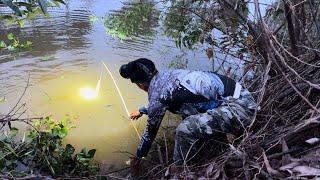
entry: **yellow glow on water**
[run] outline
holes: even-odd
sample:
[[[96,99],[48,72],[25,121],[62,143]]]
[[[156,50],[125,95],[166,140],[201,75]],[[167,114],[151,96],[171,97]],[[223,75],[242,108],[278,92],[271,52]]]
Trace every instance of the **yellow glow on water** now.
[[[95,89],[88,87],[83,87],[81,88],[80,89],[80,96],[84,98],[84,99],[91,100],[95,99],[98,95],[98,91]]]
[[[28,87],[29,95],[24,97],[23,102],[27,102],[30,106],[28,113],[33,114],[35,113],[40,116],[52,115],[54,119],[59,120],[68,117],[72,121],[71,125],[75,127],[71,129],[63,144],[72,144],[78,152],[84,147],[91,149],[98,149],[94,159],[102,163],[120,165],[119,169],[126,164],[127,157],[120,153],[113,153],[124,149],[131,153],[135,153],[137,145],[139,142],[134,130],[129,120],[123,118],[128,116],[124,109],[116,89],[112,83],[112,79],[107,75],[101,79],[101,86],[97,88],[97,69],[93,66],[91,69],[77,73],[72,73],[79,69],[66,69],[63,74],[65,78],[56,77],[52,80],[50,74],[42,76],[40,82],[35,77],[34,81],[37,85]],[[115,79],[121,89],[126,102],[129,109],[135,109],[137,106],[145,103],[147,98],[146,93],[137,88],[135,84],[128,83],[126,79],[121,78],[121,76],[115,73]],[[0,113],[8,113],[15,104],[16,99],[24,89],[12,93],[12,96],[6,96],[6,102],[0,103]],[[80,95],[80,88],[92,92],[87,94],[97,94],[97,98],[89,100]],[[140,133],[144,130],[146,119],[142,119],[134,122]],[[23,135],[23,131],[21,131],[21,138]],[[21,80],[21,84],[26,83]],[[63,87],[63,91],[62,89],[56,87]],[[140,118],[147,118],[145,116]]]

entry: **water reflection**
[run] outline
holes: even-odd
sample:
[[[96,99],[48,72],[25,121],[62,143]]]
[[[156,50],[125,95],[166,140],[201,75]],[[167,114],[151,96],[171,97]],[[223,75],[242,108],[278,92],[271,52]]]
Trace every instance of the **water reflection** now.
[[[119,77],[118,70],[120,65],[138,57],[147,57],[154,60],[159,69],[168,66],[173,59],[179,58],[185,60],[186,64],[194,69],[204,69],[211,63],[206,61],[205,56],[198,52],[182,53],[176,48],[174,42],[169,38],[162,35],[158,32],[159,28],[156,20],[152,18],[142,23],[143,28],[135,29],[137,37],[121,41],[106,35],[104,24],[89,22],[89,16],[93,14],[100,17],[105,16],[105,12],[111,12],[111,9],[119,9],[111,13],[124,13],[133,5],[124,6],[120,1],[112,0],[108,1],[100,0],[91,1],[87,0],[69,0],[67,6],[61,9],[55,8],[50,10],[52,18],[38,17],[21,28],[14,26],[0,30],[2,40],[8,31],[13,32],[23,40],[27,39],[33,41],[32,49],[21,52],[0,54],[0,97],[6,96],[7,101],[0,104],[0,113],[7,112],[14,104],[26,85],[26,81],[29,74],[31,79],[29,87],[23,101],[27,103],[28,109],[26,116],[33,117],[51,115],[56,119],[62,118],[67,114],[75,119],[74,123],[75,127],[68,136],[66,143],[71,143],[77,148],[87,147],[97,149],[97,160],[104,162],[124,165],[127,155],[113,153],[121,149],[135,154],[138,141],[125,113],[120,100],[110,78],[104,74],[101,84],[101,89],[98,99],[90,102],[82,100],[79,96],[79,88],[85,86],[95,86],[101,72],[101,61],[105,62],[112,71],[117,81],[130,110],[134,109],[147,102],[146,94],[128,81]],[[146,117],[136,124],[142,133]],[[179,67],[187,67],[179,63]]]
[[[153,42],[157,33],[156,29],[159,25],[158,22],[160,14],[159,10],[156,8],[156,4],[152,2],[140,2],[136,3],[132,2],[126,2],[120,10],[112,10],[104,19],[104,25],[107,31],[110,35],[118,37],[124,41],[116,44],[115,48],[123,49],[127,49],[133,51],[143,52],[151,49],[151,45]]]
[[[110,34],[114,34],[120,36],[129,36],[129,38],[132,38],[142,36],[151,37],[155,36],[157,32],[154,28],[158,27],[158,22],[160,13],[158,9],[156,9],[155,3],[150,2],[138,3],[129,2],[123,3],[123,7],[119,10],[112,10],[104,19],[104,24],[107,30]]]
[[[54,53],[59,50],[66,49],[78,49],[88,47],[88,40],[86,36],[91,30],[91,24],[88,19],[89,15],[90,15],[88,11],[84,10],[55,9],[50,11],[52,17],[50,18],[40,17],[33,20],[28,23],[22,28],[15,26],[11,27],[8,29],[1,31],[0,36],[1,39],[5,39],[5,35],[9,32],[12,32],[22,40],[31,40],[33,43],[32,50],[25,55],[32,56],[41,56]]]
[[[27,74],[32,74],[33,80],[38,79],[40,83],[46,80],[54,79],[56,76],[60,76],[64,71],[64,67],[77,67],[79,70],[87,68],[89,62],[82,58],[76,57],[86,52],[85,49],[90,46],[90,42],[87,36],[92,30],[92,25],[88,19],[90,13],[86,8],[81,1],[68,1],[67,6],[56,7],[51,9],[49,9],[50,17],[39,16],[27,22],[24,27],[21,28],[16,25],[7,26],[0,31],[0,40],[6,40],[6,34],[11,32],[17,36],[22,41],[29,40],[33,42],[32,49],[29,49],[18,52],[1,51],[0,60],[0,68],[4,78],[0,79],[1,84],[5,81],[16,82],[15,77],[25,78]],[[5,85],[1,88],[10,88],[9,86]],[[40,77],[46,73],[46,78]],[[72,55],[76,51],[77,56]],[[72,8],[77,7],[76,10]]]

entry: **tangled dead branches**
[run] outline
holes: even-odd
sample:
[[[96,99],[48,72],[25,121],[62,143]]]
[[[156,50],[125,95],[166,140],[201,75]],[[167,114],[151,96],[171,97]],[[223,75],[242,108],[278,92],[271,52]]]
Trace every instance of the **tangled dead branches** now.
[[[307,23],[312,23],[315,30],[319,21],[313,22],[314,18],[308,21],[299,16],[297,9],[306,8],[305,2],[288,1],[284,1],[286,12],[287,29],[289,36],[287,42],[281,42],[278,35],[273,33],[274,32],[261,16],[259,18],[259,29],[261,29],[261,37],[260,41],[263,41],[266,56],[262,57],[267,63],[261,68],[266,70],[256,84],[250,88],[258,93],[257,98],[262,110],[256,113],[252,125],[247,131],[240,143],[236,145],[231,145],[228,151],[218,157],[214,158],[204,169],[206,172],[202,172],[202,176],[211,177],[215,179],[222,178],[244,178],[248,179],[259,178],[282,178],[286,177],[297,178],[305,178],[316,177],[320,175],[319,159],[320,115],[320,61],[318,49],[320,40],[319,36],[308,35],[305,33],[298,37],[289,35],[297,29],[302,33],[309,31],[300,24]],[[260,13],[258,1],[255,1],[258,17]],[[302,41],[302,39],[312,39],[316,41]],[[294,18],[288,18],[289,15]]]
[[[256,78],[246,85],[252,92],[256,92],[255,96],[262,110],[256,112],[251,124],[242,136],[229,143],[228,148],[223,150],[220,155],[212,154],[203,158],[202,162],[185,167],[182,173],[173,175],[174,177],[189,178],[230,179],[232,178],[249,179],[260,178],[264,179],[275,178],[312,178],[320,176],[320,81],[320,41],[318,4],[315,8],[309,1],[290,0],[279,1],[269,9],[269,15],[282,8],[284,13],[278,20],[278,26],[272,24],[272,17],[262,17],[260,11],[260,4],[258,0],[254,0],[256,12],[256,22],[247,27],[253,32],[249,36],[254,37],[256,56],[260,62],[255,72]],[[163,172],[163,165],[157,165],[148,171],[147,177],[155,177]],[[236,7],[231,8],[237,12]],[[207,149],[211,148],[209,143]]]
[[[40,120],[44,118],[40,117],[42,118],[35,117],[37,118],[26,118],[22,116],[25,115],[25,114],[27,110],[26,105],[26,103],[21,103],[21,101],[25,94],[29,86],[30,78],[29,76],[27,82],[27,83],[24,89],[17,102],[16,103],[7,114],[0,114],[0,132],[7,124],[10,129],[11,129],[11,123],[14,122],[21,122],[29,125],[32,126],[31,121],[32,120]]]

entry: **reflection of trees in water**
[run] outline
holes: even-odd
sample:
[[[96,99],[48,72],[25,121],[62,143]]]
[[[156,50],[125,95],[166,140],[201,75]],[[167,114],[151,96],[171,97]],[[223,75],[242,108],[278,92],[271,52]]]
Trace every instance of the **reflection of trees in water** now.
[[[164,13],[165,15],[163,19],[164,31],[166,35],[174,39],[178,47],[185,47],[192,49],[201,44],[206,50],[208,58],[213,60],[213,70],[222,73],[226,73],[231,67],[235,72],[242,68],[242,62],[239,60],[244,57],[244,53],[247,52],[246,45],[245,47],[247,30],[244,26],[239,23],[239,16],[222,1],[203,1],[181,0],[169,0],[164,9]],[[244,18],[247,18],[248,12],[247,3],[240,1],[230,0],[229,3],[241,9],[241,13]]]
[[[223,3],[213,1],[203,1],[195,2],[197,1],[174,0],[170,0],[165,9],[164,28],[166,34],[176,40],[177,45],[180,46],[191,47],[198,42],[205,43],[219,47],[224,46],[235,46],[236,42],[230,42],[229,36],[237,40],[244,39],[244,28],[239,23],[238,16]],[[239,3],[238,8],[241,8],[244,17],[248,17],[248,11],[246,3]],[[222,34],[216,37],[212,33],[213,30]],[[236,4],[237,0],[230,0],[231,4]]]
[[[141,36],[146,36],[150,37],[155,36],[156,32],[155,28],[159,26],[158,25],[159,11],[155,8],[155,4],[150,2],[142,2],[144,3],[138,2],[140,3],[124,3],[123,7],[119,10],[115,11],[111,11],[109,15],[105,17],[104,24],[108,33],[112,35],[117,35],[120,39],[124,39],[127,36],[132,37],[130,38]]]
[[[245,38],[244,27],[239,24],[237,20],[238,17],[222,3],[207,1],[175,0],[168,0],[156,6],[152,3],[127,3],[119,11],[114,11],[105,18],[105,26],[108,33],[117,36],[125,42],[116,47],[120,49],[126,49],[138,51],[144,51],[151,48],[150,45],[153,42],[141,42],[141,36],[154,38],[152,37],[156,35],[155,28],[161,25],[161,31],[163,30],[165,35],[173,39],[178,47],[188,47],[191,51],[201,43],[215,51],[231,54],[236,57],[244,50],[243,45]],[[246,18],[248,12],[246,4],[239,4],[239,8],[241,8]],[[131,37],[139,37],[137,38],[124,38],[128,36]],[[236,0],[231,0],[232,3],[236,3]],[[217,57],[222,55],[216,53]]]
[[[181,32],[186,32],[188,28],[188,25],[192,19],[192,15],[194,15],[189,11],[182,7],[184,5],[182,1],[178,1],[177,4],[173,4],[172,6],[167,7],[166,12],[166,14],[163,25],[164,25],[164,30],[165,34],[174,39],[178,39],[181,35]]]
[[[76,49],[86,47],[88,43],[85,37],[91,30],[91,24],[88,18],[90,14],[84,10],[70,10],[68,5],[65,11],[58,10],[51,12],[49,12],[51,16],[50,18],[39,17],[28,22],[25,27],[12,26],[8,28],[1,29],[0,34],[0,39],[5,39],[5,37],[8,32],[12,32],[20,38],[25,39],[31,40],[33,42],[32,51],[29,52],[28,55],[39,56],[46,54],[50,54],[55,52],[61,49]]]
[[[132,57],[137,52],[144,52],[152,49],[152,45],[157,32],[156,28],[159,26],[158,21],[160,13],[156,8],[154,3],[148,1],[146,2],[141,2],[137,3],[129,2],[123,3],[122,9],[111,11],[104,19],[104,23],[107,33],[113,36],[119,37],[121,40],[121,42],[116,43],[114,48],[119,50],[120,49],[126,50],[123,52],[121,52],[121,56],[125,56]]]

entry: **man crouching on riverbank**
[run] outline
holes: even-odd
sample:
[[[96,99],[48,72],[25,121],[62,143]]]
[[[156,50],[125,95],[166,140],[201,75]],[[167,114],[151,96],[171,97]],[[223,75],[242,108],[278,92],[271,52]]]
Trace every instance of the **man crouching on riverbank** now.
[[[234,134],[244,127],[250,124],[250,117],[256,108],[256,104],[249,91],[241,87],[241,85],[230,78],[210,72],[183,70],[169,70],[157,71],[153,62],[145,58],[141,58],[121,66],[119,71],[122,77],[130,80],[140,88],[148,93],[148,106],[132,112],[130,118],[137,119],[144,114],[148,115],[147,125],[137,150],[136,158],[131,161],[132,166],[139,164],[140,158],[147,156],[152,143],[155,138],[166,110],[176,114],[180,114],[184,119],[176,129],[175,146],[173,159],[176,166],[185,164],[184,158],[188,152],[188,157],[192,157],[197,151],[199,147],[195,142],[199,140],[212,139],[220,132]]]

